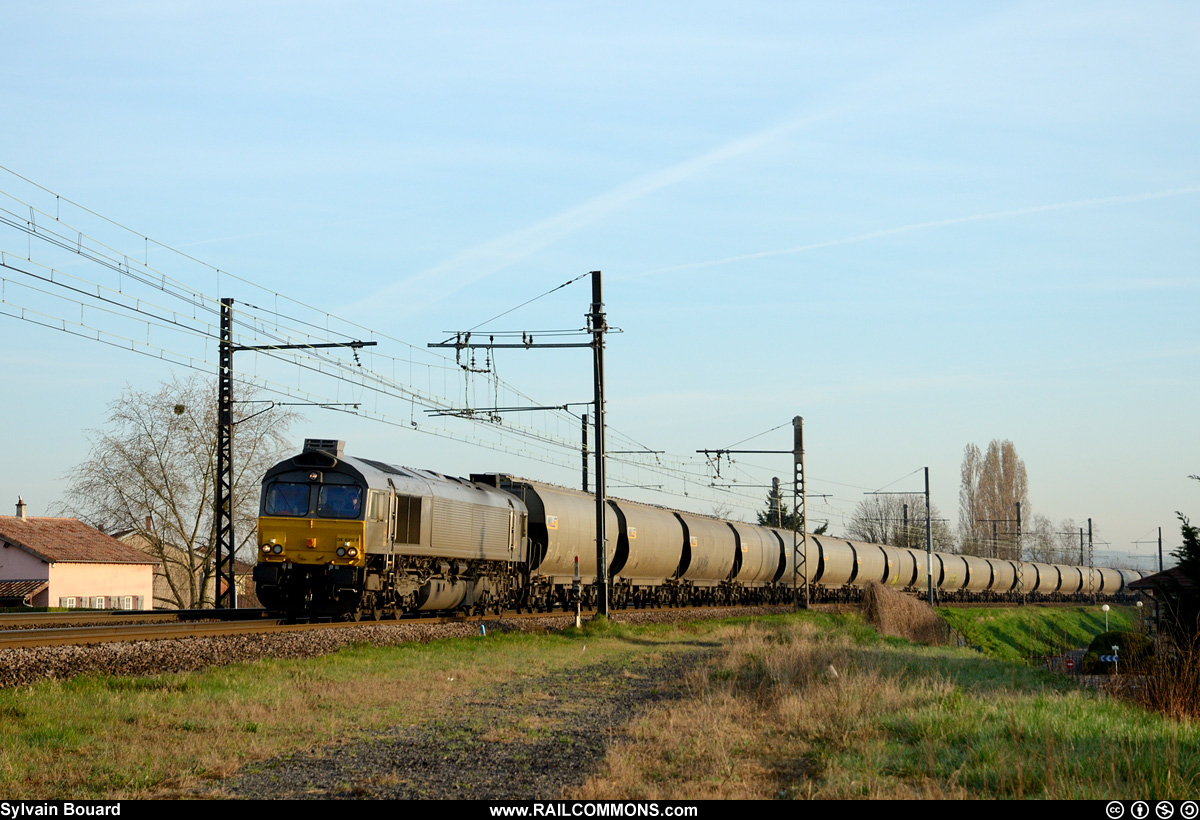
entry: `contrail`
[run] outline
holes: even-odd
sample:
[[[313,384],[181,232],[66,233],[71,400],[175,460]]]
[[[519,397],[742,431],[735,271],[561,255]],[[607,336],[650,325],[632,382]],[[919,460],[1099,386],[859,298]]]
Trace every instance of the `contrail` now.
[[[1055,203],[1002,211],[964,216],[911,224],[835,239],[786,248],[745,254],[712,260],[669,266],[616,278],[621,279],[634,279],[664,273],[717,266],[731,263],[799,253],[830,247],[853,244],[893,235],[966,223],[1005,219],[1043,212],[1139,202],[1200,193],[1200,184],[1168,190]]]
[[[403,301],[405,313],[410,313],[448,296],[466,286],[500,271],[528,257],[559,240],[653,193],[688,180],[717,164],[751,152],[793,131],[836,115],[841,108],[820,114],[795,118],[784,123],[740,138],[693,158],[642,176],[551,217],[461,252],[444,261],[382,289],[370,297],[342,310],[348,312],[359,309],[377,308],[382,300]]]

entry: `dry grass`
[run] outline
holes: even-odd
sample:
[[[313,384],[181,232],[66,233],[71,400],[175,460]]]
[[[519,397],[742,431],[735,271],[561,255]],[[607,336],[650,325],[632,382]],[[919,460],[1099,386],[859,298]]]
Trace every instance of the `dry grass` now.
[[[947,625],[927,603],[873,581],[865,588],[863,613],[867,622],[881,634],[904,638],[928,645],[941,645],[947,642],[949,633]]]
[[[722,637],[728,649],[715,666],[693,670],[688,679],[689,697],[651,713],[631,727],[626,742],[610,750],[604,771],[571,796],[577,799],[612,799],[616,797],[665,800],[760,799],[765,797],[841,799],[863,797],[970,797],[964,787],[901,784],[888,777],[861,779],[830,765],[837,751],[855,749],[869,756],[879,755],[886,741],[872,724],[878,715],[934,705],[943,700],[954,687],[943,680],[914,684],[864,662],[863,650],[846,634],[835,636],[810,624],[794,624],[792,628],[768,631],[749,625]]]
[[[1200,727],[1179,727],[1037,670],[993,662],[965,650],[923,649],[891,639],[871,639],[851,629],[834,630],[810,621],[793,620],[772,626],[760,624],[718,632],[726,649],[718,662],[689,676],[689,696],[644,715],[608,753],[603,771],[567,796],[582,799],[643,799],[676,800],[765,798],[858,799],[1102,798],[1137,793],[1182,799],[1200,788]]]
[[[1165,634],[1159,636],[1149,672],[1141,679],[1138,687],[1130,690],[1131,698],[1145,706],[1176,720],[1193,721],[1200,719],[1200,636],[1186,643],[1180,642]]]

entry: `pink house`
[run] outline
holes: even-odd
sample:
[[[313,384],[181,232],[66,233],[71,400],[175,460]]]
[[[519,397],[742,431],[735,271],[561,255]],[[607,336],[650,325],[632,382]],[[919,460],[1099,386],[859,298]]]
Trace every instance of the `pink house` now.
[[[153,576],[156,560],[76,519],[24,516],[24,503],[18,502],[17,516],[0,516],[0,604],[21,603],[27,606],[108,609],[140,609],[153,607]]]

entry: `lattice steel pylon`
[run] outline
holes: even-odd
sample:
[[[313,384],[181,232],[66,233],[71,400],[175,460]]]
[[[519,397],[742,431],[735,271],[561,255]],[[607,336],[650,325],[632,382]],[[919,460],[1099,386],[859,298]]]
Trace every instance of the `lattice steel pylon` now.
[[[364,341],[256,346],[235,346],[233,342],[232,321],[233,298],[221,298],[221,305],[218,383],[217,444],[214,516],[215,546],[215,571],[217,583],[214,605],[217,609],[238,607],[235,580],[235,558],[236,544],[233,527],[233,496],[234,480],[233,457],[233,352],[238,351],[273,351],[346,347],[357,349],[378,344]]]
[[[218,426],[214,521],[217,542],[215,563],[216,581],[215,608],[237,608],[237,597],[234,573],[234,553],[236,545],[233,528],[233,495],[232,438],[233,432],[232,309],[233,299],[224,297],[221,301],[219,366],[218,373]]]
[[[794,603],[798,606],[809,607],[811,602],[810,591],[807,575],[807,531],[806,494],[804,468],[803,418],[797,415],[793,418],[794,436],[794,482],[793,486],[795,514],[793,528],[793,542],[794,582],[793,591]],[[799,589],[803,582],[803,602],[801,603]]]

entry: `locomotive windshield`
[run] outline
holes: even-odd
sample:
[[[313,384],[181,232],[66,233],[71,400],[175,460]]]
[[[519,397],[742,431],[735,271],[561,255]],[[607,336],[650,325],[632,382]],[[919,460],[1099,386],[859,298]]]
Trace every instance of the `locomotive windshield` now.
[[[268,486],[264,507],[266,515],[289,516],[304,516],[308,513],[309,505],[309,484],[277,482]]]
[[[322,517],[355,519],[361,517],[362,501],[362,493],[360,487],[341,485],[322,485],[318,496],[317,515]]]

